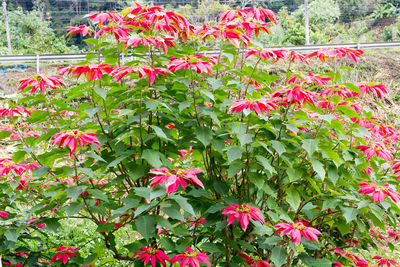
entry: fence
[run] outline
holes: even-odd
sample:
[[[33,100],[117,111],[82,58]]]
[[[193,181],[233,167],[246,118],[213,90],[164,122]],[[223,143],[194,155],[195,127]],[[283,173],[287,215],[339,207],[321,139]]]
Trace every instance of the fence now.
[[[0,64],[9,63],[29,63],[36,62],[36,69],[39,74],[40,70],[40,62],[70,62],[86,60],[86,54],[45,54],[43,55],[14,55],[0,56]],[[283,46],[265,47],[267,48],[277,50],[306,51],[312,51],[327,48],[332,48],[343,47],[355,49],[374,49],[395,48],[400,47],[400,42],[375,42],[373,43],[359,43],[337,44],[312,45],[302,46]],[[201,52],[204,54],[215,55],[219,53],[219,51],[211,50],[213,51],[207,51]],[[122,55],[122,61],[123,63],[126,56]]]

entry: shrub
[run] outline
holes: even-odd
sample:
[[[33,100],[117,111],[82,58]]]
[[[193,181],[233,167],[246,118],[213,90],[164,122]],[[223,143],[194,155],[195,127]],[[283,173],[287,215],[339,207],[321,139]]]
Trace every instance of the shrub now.
[[[265,19],[276,22],[275,13],[266,9],[249,8],[223,12],[216,27],[192,27],[183,16],[155,7],[137,5],[118,13],[89,14],[92,26],[70,27],[70,34],[93,35],[86,42],[93,45],[93,54],[88,54],[86,62],[58,69],[62,75],[35,75],[20,82],[21,97],[0,110],[0,116],[10,124],[1,131],[2,138],[12,143],[17,149],[11,158],[0,159],[0,172],[2,176],[0,215],[3,219],[0,231],[0,249],[3,261],[33,266],[66,264],[71,266],[86,265],[126,264],[160,266],[170,262],[172,266],[233,266],[332,265],[361,265],[363,260],[359,250],[374,248],[384,239],[398,239],[398,232],[386,233],[387,226],[396,227],[400,196],[397,192],[399,169],[396,146],[399,135],[397,130],[378,121],[368,108],[367,102],[388,92],[385,86],[373,83],[364,84],[340,83],[340,69],[337,63],[330,72],[321,75],[291,71],[291,63],[318,64],[347,58],[356,62],[363,51],[343,48],[326,49],[305,54],[278,50],[267,50],[253,46],[252,39],[260,31],[268,31],[270,25]],[[94,231],[81,231],[78,236],[63,235],[62,229],[74,221],[79,225],[95,225]],[[223,44],[217,56],[207,56],[202,39]],[[277,61],[287,62],[286,74],[280,77],[269,73],[268,68]],[[372,262],[387,261],[376,256]]]

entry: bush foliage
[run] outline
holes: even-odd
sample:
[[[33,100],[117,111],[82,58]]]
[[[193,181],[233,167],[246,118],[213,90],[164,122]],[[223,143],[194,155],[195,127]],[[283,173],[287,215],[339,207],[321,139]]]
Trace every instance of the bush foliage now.
[[[1,182],[0,187],[1,205],[0,254],[7,265],[46,266],[64,265],[75,266],[111,266],[132,264],[136,266],[271,266],[332,266],[394,262],[377,255],[373,260],[364,258],[359,251],[377,247],[382,240],[397,240],[400,236],[396,232],[399,196],[397,178],[400,172],[396,143],[399,136],[397,130],[380,122],[368,108],[367,102],[388,92],[386,87],[376,83],[358,84],[341,80],[341,73],[351,68],[340,68],[340,60],[357,61],[363,51],[343,48],[326,49],[304,54],[295,52],[258,48],[252,39],[276,22],[275,14],[267,9],[250,8],[222,12],[217,26],[193,27],[184,16],[155,7],[137,5],[118,13],[89,13],[90,26],[71,27],[69,34],[92,35],[85,41],[94,47],[86,62],[58,68],[63,76],[38,74],[20,81],[20,97],[7,103],[0,113],[8,125],[2,128],[1,137],[15,147],[15,153],[9,158],[0,159]],[[322,74],[291,72],[291,63],[324,64],[333,61],[331,72]],[[281,77],[269,72],[270,65],[279,61],[285,62],[287,67]],[[66,234],[64,230],[72,225],[92,227],[93,231],[84,230]],[[204,46],[205,40],[212,46],[221,44],[217,55],[208,55],[211,47]]]

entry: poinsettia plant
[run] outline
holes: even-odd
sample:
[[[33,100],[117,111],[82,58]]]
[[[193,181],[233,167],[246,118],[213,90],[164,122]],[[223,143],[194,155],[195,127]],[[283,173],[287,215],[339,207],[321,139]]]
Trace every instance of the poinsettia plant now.
[[[397,147],[400,132],[375,118],[367,103],[388,93],[385,86],[373,83],[358,84],[342,79],[341,73],[349,68],[339,68],[340,60],[358,61],[364,52],[345,48],[324,49],[306,54],[258,47],[254,38],[262,31],[269,33],[270,23],[278,23],[272,10],[251,7],[241,10],[229,10],[222,13],[217,26],[192,26],[184,16],[160,8],[137,5],[121,12],[92,13],[87,16],[91,24],[69,28],[69,36],[79,34],[93,36],[85,41],[94,47],[84,63],[59,67],[59,73],[50,75],[40,74],[21,80],[19,97],[4,104],[0,114],[5,124],[0,135],[14,150],[14,154],[0,160],[1,227],[0,232],[0,253],[4,264],[15,266],[112,266],[132,264],[136,266],[322,266],[361,265],[371,263],[396,265],[395,260],[378,254],[372,259],[365,259],[359,251],[376,247],[385,240],[398,239],[397,224],[400,168]],[[293,64],[325,64],[332,71],[320,74],[292,71]],[[285,67],[280,76],[270,73],[274,63]],[[79,224],[79,235],[65,232],[63,228]],[[215,54],[211,48],[220,48]]]

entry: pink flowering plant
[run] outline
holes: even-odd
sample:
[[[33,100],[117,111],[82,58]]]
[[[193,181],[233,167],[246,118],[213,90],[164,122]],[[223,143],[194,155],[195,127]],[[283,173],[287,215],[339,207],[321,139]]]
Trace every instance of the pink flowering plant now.
[[[0,223],[0,253],[4,264],[15,266],[112,266],[276,266],[360,266],[364,264],[397,265],[394,259],[379,254],[366,259],[360,251],[375,249],[386,240],[398,240],[399,188],[400,160],[397,147],[399,131],[375,118],[367,103],[382,97],[388,90],[384,85],[373,83],[353,83],[342,78],[341,72],[351,70],[338,67],[342,61],[357,62],[364,52],[345,48],[325,49],[308,53],[263,49],[252,39],[261,32],[269,32],[270,23],[278,23],[272,10],[252,7],[222,12],[217,26],[194,26],[182,15],[161,8],[136,5],[121,12],[92,13],[87,16],[90,24],[69,28],[68,35],[82,34],[94,49],[85,62],[59,68],[58,73],[50,75],[40,74],[22,79],[18,85],[19,97],[3,104],[0,115],[6,125],[1,128],[0,137],[15,148],[15,153],[0,160]],[[292,64],[316,66],[323,64],[332,70],[326,73],[293,72]],[[75,222],[87,227],[91,231],[79,231],[79,238],[65,230],[65,226]],[[269,73],[274,63],[284,67],[279,76]],[[209,55],[210,45],[219,49],[217,54]]]

